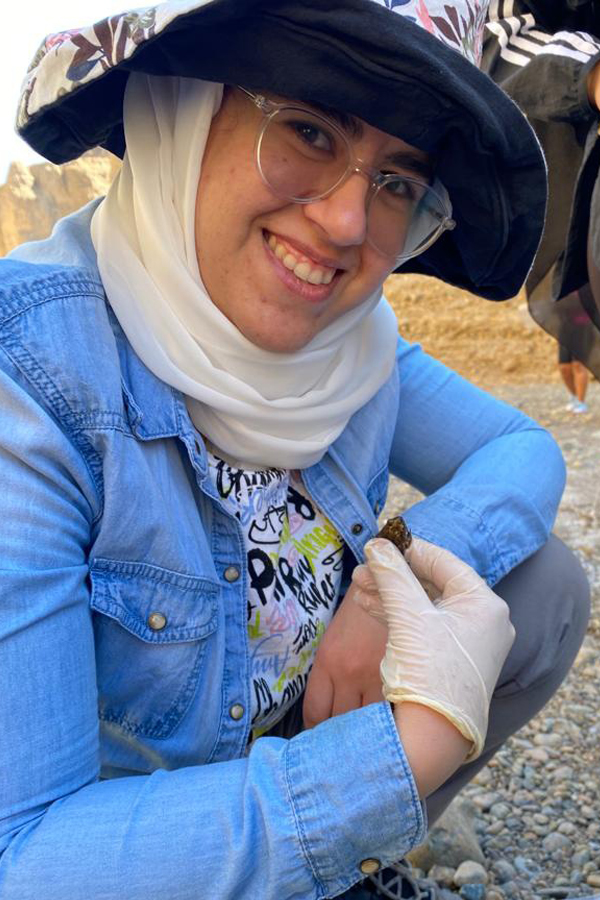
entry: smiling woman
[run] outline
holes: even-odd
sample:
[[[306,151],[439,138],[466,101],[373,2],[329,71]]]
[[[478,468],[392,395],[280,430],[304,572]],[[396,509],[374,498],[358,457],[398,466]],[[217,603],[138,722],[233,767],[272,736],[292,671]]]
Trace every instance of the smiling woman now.
[[[410,896],[415,884],[396,861],[424,837],[427,810],[434,819],[460,787],[554,692],[579,647],[587,615],[586,581],[570,552],[549,534],[565,479],[560,452],[548,434],[528,418],[474,388],[398,337],[395,317],[380,291],[385,277],[398,267],[427,271],[496,300],[511,296],[528,270],[544,219],[544,171],[536,140],[515,107],[475,68],[485,12],[478,3],[285,0],[171,0],[46,39],[27,74],[18,118],[22,136],[56,163],[101,144],[124,158],[109,194],[60,222],[49,240],[19,247],[0,266],[0,515],[0,781],[0,892],[3,900],[75,898],[289,900]],[[420,489],[427,499],[402,513],[413,539],[404,557],[375,534],[391,471]]]

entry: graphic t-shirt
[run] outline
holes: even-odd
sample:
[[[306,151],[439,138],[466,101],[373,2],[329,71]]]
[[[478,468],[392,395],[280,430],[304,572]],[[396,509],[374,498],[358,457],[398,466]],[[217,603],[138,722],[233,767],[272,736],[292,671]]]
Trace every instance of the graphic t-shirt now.
[[[252,723],[255,736],[274,726],[305,688],[310,668],[320,639],[331,619],[338,596],[342,570],[343,541],[333,525],[311,500],[303,484],[300,472],[273,468],[262,470],[240,469],[209,452],[208,457],[211,478],[224,505],[240,522],[244,537],[248,574],[248,629],[252,684]]]

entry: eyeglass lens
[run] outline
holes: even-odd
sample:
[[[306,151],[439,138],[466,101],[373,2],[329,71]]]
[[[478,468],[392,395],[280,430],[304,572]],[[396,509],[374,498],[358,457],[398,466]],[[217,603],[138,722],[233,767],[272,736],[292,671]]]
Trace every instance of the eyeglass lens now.
[[[308,202],[324,198],[344,180],[350,165],[350,152],[347,142],[325,119],[306,110],[285,107],[272,113],[266,118],[258,143],[258,163],[263,178],[273,191],[284,198],[299,202]],[[437,237],[447,216],[442,200],[426,183],[391,172],[371,193],[367,207],[367,233],[370,241],[381,253],[399,259],[408,258],[422,251]]]

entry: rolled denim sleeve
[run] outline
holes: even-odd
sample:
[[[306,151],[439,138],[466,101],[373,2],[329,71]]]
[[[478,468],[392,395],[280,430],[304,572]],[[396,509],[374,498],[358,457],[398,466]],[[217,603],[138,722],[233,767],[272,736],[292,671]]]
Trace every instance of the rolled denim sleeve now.
[[[401,340],[399,346],[400,406],[391,459],[393,473],[425,494],[426,498],[403,513],[414,534],[450,550],[470,564],[492,585],[519,563],[536,551],[547,539],[555,519],[565,482],[565,467],[559,447],[549,433],[524,414],[477,388],[424,353],[420,347]]]
[[[425,823],[422,809],[388,704],[376,704],[331,720],[293,739],[261,738],[247,758],[111,780],[101,780],[94,638],[89,603],[87,548],[101,509],[95,474],[84,463],[74,434],[65,435],[54,417],[35,401],[34,388],[18,386],[16,369],[12,378],[0,372],[0,688],[0,900],[97,900],[122,896],[130,900],[196,900],[200,897],[273,900],[334,897],[360,878],[360,861],[375,857],[385,864],[399,857],[423,838]]]

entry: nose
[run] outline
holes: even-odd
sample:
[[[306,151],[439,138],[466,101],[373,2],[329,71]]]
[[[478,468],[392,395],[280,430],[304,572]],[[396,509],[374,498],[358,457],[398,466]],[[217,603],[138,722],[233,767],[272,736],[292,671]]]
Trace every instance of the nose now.
[[[367,233],[367,200],[370,187],[368,180],[358,172],[353,172],[329,197],[304,205],[304,212],[307,218],[320,227],[331,243],[340,246],[358,246],[364,243]]]

